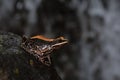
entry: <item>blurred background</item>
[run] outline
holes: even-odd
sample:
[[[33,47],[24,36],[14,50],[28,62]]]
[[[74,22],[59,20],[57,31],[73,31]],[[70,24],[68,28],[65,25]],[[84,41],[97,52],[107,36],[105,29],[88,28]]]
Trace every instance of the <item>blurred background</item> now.
[[[32,36],[40,34],[50,38],[55,38],[61,36],[63,36],[69,40],[69,44],[57,51],[54,52],[57,54],[53,54],[52,57],[53,62],[57,71],[63,80],[120,80],[120,25],[120,0],[0,0],[0,30],[10,32],[12,32],[21,36],[25,35],[28,36]]]

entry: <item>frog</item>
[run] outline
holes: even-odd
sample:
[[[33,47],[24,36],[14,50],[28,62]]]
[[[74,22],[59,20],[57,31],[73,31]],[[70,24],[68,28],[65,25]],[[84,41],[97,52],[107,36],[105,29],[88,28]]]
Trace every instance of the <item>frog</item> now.
[[[23,36],[21,44],[21,46],[24,50],[33,55],[42,63],[48,66],[52,65],[51,64],[51,55],[53,51],[58,49],[62,47],[64,45],[68,43],[68,39],[64,39],[66,38],[60,36],[60,37],[54,39],[52,38],[48,38],[42,35],[35,35],[37,36],[33,36],[29,38],[25,36]]]

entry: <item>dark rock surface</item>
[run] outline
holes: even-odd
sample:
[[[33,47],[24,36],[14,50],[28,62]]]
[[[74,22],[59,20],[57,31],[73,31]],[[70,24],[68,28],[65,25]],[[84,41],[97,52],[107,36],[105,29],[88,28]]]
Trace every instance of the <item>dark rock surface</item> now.
[[[23,50],[20,46],[20,45],[22,38],[19,36],[12,33],[6,32],[0,32],[0,80],[61,80],[61,79],[58,75],[56,71],[53,67],[53,66],[50,67],[46,66],[38,61],[33,55],[31,55]]]

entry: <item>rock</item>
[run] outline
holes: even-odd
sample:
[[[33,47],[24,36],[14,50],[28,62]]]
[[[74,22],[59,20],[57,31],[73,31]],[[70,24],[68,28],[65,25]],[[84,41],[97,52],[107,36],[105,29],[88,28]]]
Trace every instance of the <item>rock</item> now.
[[[9,32],[0,32],[0,80],[61,80],[61,79],[58,75],[56,71],[53,67],[53,66],[48,67],[48,66],[45,65],[40,62],[32,55],[23,50],[20,46],[20,44],[22,40],[23,39],[19,36]]]

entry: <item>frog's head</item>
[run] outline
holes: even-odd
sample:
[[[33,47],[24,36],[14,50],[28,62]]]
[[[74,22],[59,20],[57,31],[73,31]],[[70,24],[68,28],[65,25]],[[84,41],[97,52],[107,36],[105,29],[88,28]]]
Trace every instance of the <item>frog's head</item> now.
[[[68,43],[68,40],[63,37],[60,37],[55,39],[51,42],[51,46],[53,49],[57,49]]]

